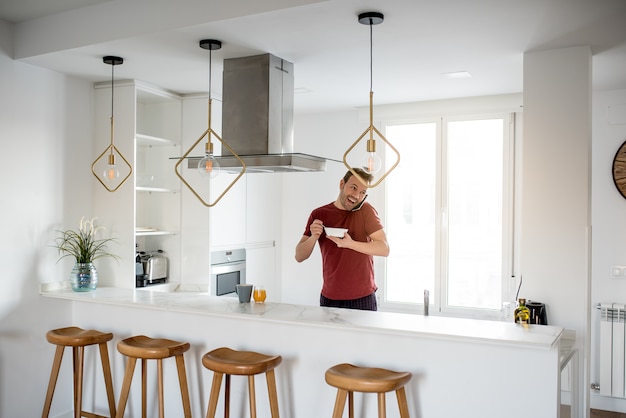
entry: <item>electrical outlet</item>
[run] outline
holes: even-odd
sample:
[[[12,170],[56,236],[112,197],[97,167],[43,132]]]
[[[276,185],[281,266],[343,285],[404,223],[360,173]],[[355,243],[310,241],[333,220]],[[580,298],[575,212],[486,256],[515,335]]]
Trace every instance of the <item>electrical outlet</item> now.
[[[514,312],[516,305],[516,303],[512,302],[504,302],[502,312],[504,321],[505,320],[511,320],[513,317]]]
[[[626,266],[611,266],[610,269],[610,277],[613,278],[625,278],[626,276]]]

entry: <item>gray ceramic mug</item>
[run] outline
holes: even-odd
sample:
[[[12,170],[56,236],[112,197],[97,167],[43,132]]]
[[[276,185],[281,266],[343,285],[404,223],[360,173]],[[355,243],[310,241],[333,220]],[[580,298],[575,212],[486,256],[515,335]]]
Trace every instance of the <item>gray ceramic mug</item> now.
[[[251,298],[253,288],[253,284],[240,284],[236,285],[236,293],[238,294],[239,302],[242,303],[249,303]]]

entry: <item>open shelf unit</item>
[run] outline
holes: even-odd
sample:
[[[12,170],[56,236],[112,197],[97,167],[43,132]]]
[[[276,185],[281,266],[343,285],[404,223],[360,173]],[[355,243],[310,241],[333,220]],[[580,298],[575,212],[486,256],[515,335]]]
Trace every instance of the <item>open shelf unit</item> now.
[[[181,220],[180,181],[175,175],[173,162],[171,158],[180,154],[182,123],[182,97],[177,94],[162,90],[154,87],[136,83],[136,107],[135,158],[136,166],[135,189],[135,246],[138,251],[150,251],[163,250],[168,257],[170,264],[169,281],[180,282],[180,236]]]

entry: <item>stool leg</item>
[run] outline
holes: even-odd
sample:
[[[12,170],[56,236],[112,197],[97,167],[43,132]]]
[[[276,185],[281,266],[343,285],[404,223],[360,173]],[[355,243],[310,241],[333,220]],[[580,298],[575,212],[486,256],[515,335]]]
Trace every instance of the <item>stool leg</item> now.
[[[386,394],[384,393],[378,393],[378,417],[381,418],[386,418]]]
[[[269,399],[271,412],[271,418],[279,418],[278,398],[277,395],[276,383],[274,370],[273,369],[266,372],[266,378],[268,390]]]
[[[354,418],[354,412],[355,414],[354,405],[354,392],[352,391],[348,391],[348,395],[349,411],[349,418]]]
[[[157,359],[158,391],[158,397],[159,417],[164,418],[164,400],[163,377],[163,363],[162,359]]]
[[[225,418],[229,418],[230,406],[230,384],[231,376],[228,374],[226,374],[225,379],[225,401],[224,416]]]
[[[129,357],[125,372],[124,377],[123,383],[120,395],[119,404],[117,410],[116,418],[123,418],[124,413],[129,394],[130,388],[131,383],[137,359],[133,357]]]
[[[63,356],[64,346],[57,345],[54,358],[47,392],[43,410],[42,413],[42,418],[46,418],[48,417],[55,388]]]
[[[147,359],[142,359],[141,364],[142,362],[142,418],[147,418]]]
[[[340,418],[342,417],[347,395],[348,395],[348,391],[347,391],[343,389],[338,389],[336,397],[336,400],[333,413],[333,418]]]
[[[207,409],[207,413],[206,418],[214,418],[215,416],[217,405],[221,384],[223,373],[214,372],[213,380],[211,390],[208,408]]]
[[[82,406],[82,398],[83,376],[84,347],[80,346],[81,347],[73,347],[73,358],[74,380],[74,418],[81,418]]]
[[[184,413],[185,418],[191,418],[191,411],[189,393],[188,384],[187,382],[185,364],[183,355],[176,355],[176,361],[177,367],[182,400]]]
[[[106,342],[98,345],[99,347],[101,360],[107,395],[108,403],[109,403],[110,417],[115,417],[116,413],[114,393],[113,387],[111,370],[108,352],[108,348]]]
[[[409,413],[407,400],[406,396],[405,389],[406,388],[402,387],[398,389],[397,388],[396,392],[400,413],[400,417],[403,418],[409,418]]]
[[[249,399],[250,413],[250,418],[256,418],[256,397],[255,390],[254,375],[249,375],[248,378]]]

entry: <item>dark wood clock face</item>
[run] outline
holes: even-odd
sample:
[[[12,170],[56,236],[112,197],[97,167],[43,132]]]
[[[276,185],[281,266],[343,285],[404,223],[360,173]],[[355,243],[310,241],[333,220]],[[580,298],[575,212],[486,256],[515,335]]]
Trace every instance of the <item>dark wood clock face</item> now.
[[[620,147],[616,153],[613,161],[612,172],[614,182],[618,190],[623,197],[626,198],[626,140]]]

